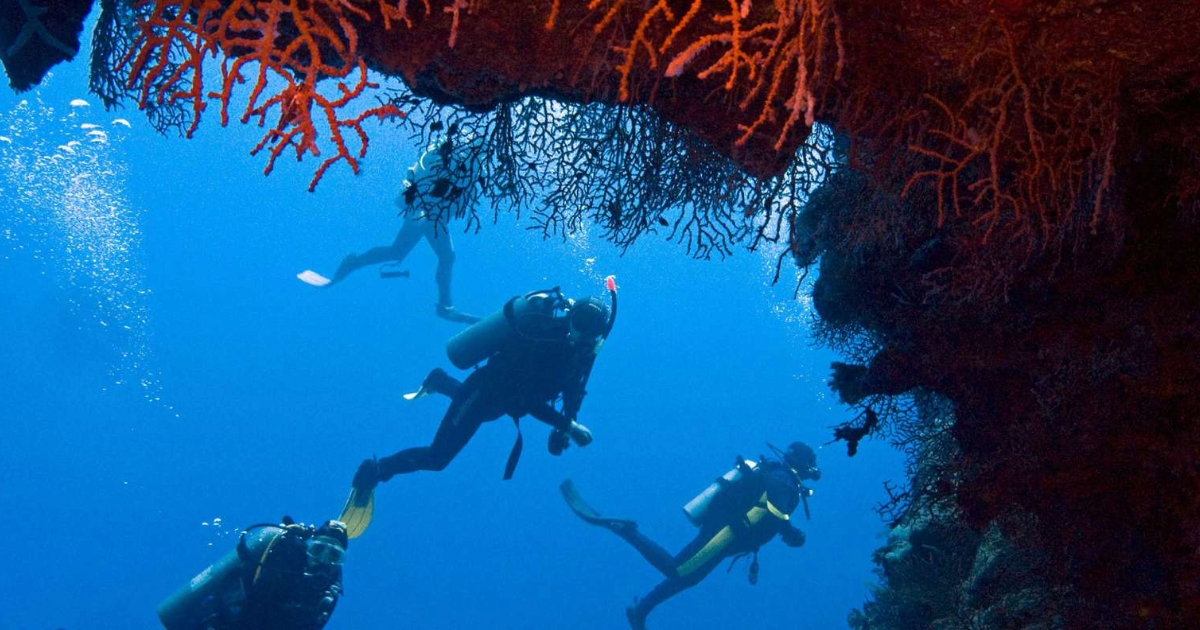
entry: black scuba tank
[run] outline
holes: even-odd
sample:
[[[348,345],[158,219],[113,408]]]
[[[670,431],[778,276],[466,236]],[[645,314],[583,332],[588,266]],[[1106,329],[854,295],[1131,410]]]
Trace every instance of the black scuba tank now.
[[[167,630],[196,630],[203,627],[215,617],[221,614],[221,609],[226,603],[244,597],[243,574],[247,567],[247,558],[255,560],[263,557],[271,546],[286,531],[279,526],[267,525],[249,529],[244,532],[238,549],[230,552],[191,580],[161,603],[157,610],[160,621]]]
[[[567,301],[556,287],[550,290],[536,291],[512,298],[500,309],[452,337],[447,343],[446,351],[451,363],[460,369],[467,369],[484,361],[500,350],[517,336],[538,338],[551,335],[555,327],[555,314]],[[557,328],[561,328],[565,340],[566,325],[560,322]]]

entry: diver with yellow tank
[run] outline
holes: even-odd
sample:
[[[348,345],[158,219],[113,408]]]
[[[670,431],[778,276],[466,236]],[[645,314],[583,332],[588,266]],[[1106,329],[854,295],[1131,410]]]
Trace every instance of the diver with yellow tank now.
[[[770,447],[776,458],[761,457],[757,462],[737,457],[734,468],[717,480],[684,507],[685,515],[700,529],[696,537],[677,554],[673,555],[640,532],[635,521],[603,517],[585,502],[570,480],[564,481],[561,490],[569,506],[585,522],[608,529],[630,544],[667,578],[626,611],[631,628],[642,630],[650,612],[665,600],[699,583],[725,558],[754,554],[750,570],[751,583],[757,583],[757,550],[778,535],[787,546],[800,547],[805,543],[805,534],[792,524],[790,514],[802,504],[808,516],[807,498],[812,494],[803,482],[821,478],[815,454],[811,447],[801,442],[794,442],[784,451]]]
[[[461,382],[440,369],[431,371],[418,391],[404,397],[411,401],[432,393],[446,395],[452,400],[430,445],[406,449],[385,458],[364,460],[355,474],[352,493],[341,518],[350,526],[351,538],[358,537],[370,522],[375,486],[396,476],[422,470],[441,471],[458,455],[482,424],[507,415],[517,422],[527,414],[551,426],[549,451],[559,456],[573,441],[582,447],[593,441],[591,431],[577,420],[595,359],[614,326],[617,310],[616,280],[611,276],[605,280],[613,307],[597,297],[568,299],[559,288],[532,292],[510,299],[503,308],[448,340],[447,355],[455,366],[463,370],[483,363]],[[504,479],[512,477],[524,443],[517,423],[518,435],[505,467]],[[561,399],[561,411],[554,406]]]

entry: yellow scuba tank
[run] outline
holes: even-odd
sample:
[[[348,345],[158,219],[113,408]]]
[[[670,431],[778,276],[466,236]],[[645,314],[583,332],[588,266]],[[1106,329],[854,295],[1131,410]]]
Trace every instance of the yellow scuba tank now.
[[[693,499],[683,506],[683,510],[690,521],[696,526],[700,526],[714,498],[726,487],[741,479],[743,473],[741,467],[735,467],[718,479]],[[757,462],[749,460],[744,460],[745,466],[752,470],[757,467]]]

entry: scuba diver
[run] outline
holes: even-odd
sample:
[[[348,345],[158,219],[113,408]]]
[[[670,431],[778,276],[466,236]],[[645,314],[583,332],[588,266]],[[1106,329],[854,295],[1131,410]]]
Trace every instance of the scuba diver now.
[[[647,617],[653,609],[667,599],[699,583],[724,559],[753,555],[750,571],[750,582],[756,585],[758,574],[758,549],[777,535],[790,547],[801,547],[805,541],[804,533],[792,524],[790,514],[803,502],[806,518],[809,514],[807,498],[813,493],[802,483],[807,480],[819,480],[821,476],[813,449],[802,442],[793,442],[785,452],[769,445],[776,458],[762,457],[756,462],[737,456],[734,467],[682,508],[690,521],[700,529],[696,537],[674,556],[639,531],[635,521],[603,517],[585,502],[570,480],[564,481],[561,490],[570,508],[584,521],[611,531],[630,544],[667,578],[625,611],[633,630],[644,630]]]
[[[319,630],[326,625],[342,592],[342,563],[348,543],[347,527],[339,521],[328,521],[319,527],[300,525],[285,516],[280,525],[262,524],[249,527],[242,532],[236,549],[198,575],[159,605],[157,614],[166,630]]]
[[[404,189],[394,201],[406,217],[392,244],[372,248],[360,254],[351,253],[343,259],[331,279],[311,270],[306,270],[296,275],[300,280],[315,287],[328,287],[342,281],[350,274],[366,266],[387,263],[380,271],[380,278],[408,277],[410,272],[398,268],[422,239],[428,242],[438,260],[435,276],[439,295],[435,310],[438,316],[454,322],[475,323],[479,318],[460,311],[454,306],[451,289],[453,267],[456,257],[452,238],[444,221],[461,214],[464,210],[455,206],[469,200],[468,188],[476,185],[477,157],[483,141],[480,137],[461,133],[453,125],[447,138],[432,146],[409,168],[403,183]]]
[[[614,327],[617,311],[616,279],[611,275],[605,280],[612,304],[611,310],[600,297],[569,299],[557,287],[512,298],[500,310],[451,338],[447,345],[448,358],[462,370],[486,361],[461,382],[440,369],[431,370],[419,390],[404,396],[409,401],[431,394],[446,395],[452,400],[430,445],[406,449],[383,459],[365,459],[353,479],[353,489],[341,518],[354,523],[351,538],[358,536],[370,521],[375,486],[397,475],[420,471],[442,471],[462,450],[482,424],[509,415],[517,425],[517,438],[505,467],[504,479],[511,479],[524,445],[518,420],[527,414],[551,426],[548,450],[557,457],[573,442],[582,447],[593,441],[591,431],[577,420],[593,365],[602,346]],[[561,397],[562,411],[553,406]]]

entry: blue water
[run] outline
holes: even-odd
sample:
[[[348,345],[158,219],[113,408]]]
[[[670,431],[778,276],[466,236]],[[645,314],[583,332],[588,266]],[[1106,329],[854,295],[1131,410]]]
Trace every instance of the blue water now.
[[[274,175],[263,177],[264,160],[246,155],[262,132],[237,125],[223,130],[209,117],[193,141],[156,136],[137,110],[106,111],[86,91],[85,63],[60,67],[43,87],[24,95],[0,94],[0,187],[0,510],[7,522],[0,629],[154,628],[156,603],[235,545],[238,527],[290,515],[306,523],[336,517],[359,461],[430,441],[446,403],[433,397],[406,404],[401,398],[434,366],[448,367],[443,342],[460,327],[434,317],[433,254],[422,243],[409,259],[412,279],[382,280],[369,268],[327,291],[301,284],[293,276],[309,266],[329,274],[344,254],[391,242],[400,223],[391,200],[416,151],[403,132],[376,130],[362,175],[332,168],[314,195],[304,191],[316,163],[281,160]],[[616,273],[621,285],[621,318],[595,369],[580,419],[594,431],[596,442],[555,459],[545,452],[546,429],[527,419],[525,456],[512,482],[500,478],[515,432],[507,420],[486,425],[447,471],[400,477],[380,487],[374,524],[348,551],[344,596],[328,628],[626,628],[623,609],[661,577],[617,537],[582,523],[563,504],[556,486],[571,477],[597,509],[631,519],[671,550],[682,547],[695,532],[679,508],[741,455],[758,456],[766,441],[824,443],[849,413],[831,398],[824,381],[833,356],[810,342],[811,307],[792,299],[793,279],[771,287],[772,258],[742,250],[726,261],[691,261],[679,245],[649,236],[623,255],[595,237],[544,241],[510,214],[476,234],[457,234],[456,300],[463,310],[488,313],[516,293],[559,283],[570,293],[602,293],[602,277]],[[844,628],[846,613],[865,599],[882,525],[873,511],[885,480],[900,478],[899,455],[874,441],[851,460],[840,443],[817,451],[825,478],[816,483],[807,545],[795,551],[775,541],[762,550],[760,583],[749,586],[744,563],[665,603],[649,619],[653,629],[733,628],[748,624],[785,628]],[[91,142],[83,123],[103,125],[108,143]],[[70,106],[75,97],[91,100],[91,108]],[[73,154],[55,147],[79,139]]]

